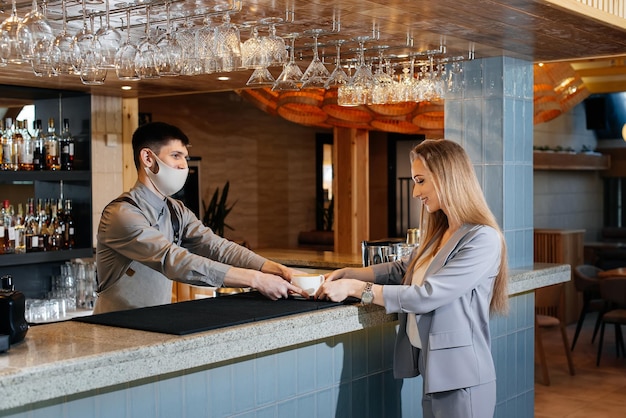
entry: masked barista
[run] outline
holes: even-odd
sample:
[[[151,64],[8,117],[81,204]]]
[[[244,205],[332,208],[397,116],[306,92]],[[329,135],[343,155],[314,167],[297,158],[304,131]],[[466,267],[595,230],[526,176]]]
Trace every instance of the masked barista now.
[[[170,197],[184,187],[188,172],[187,164],[189,139],[179,128],[165,123],[156,122],[143,125],[134,132],[132,140],[134,159],[139,179],[131,189],[112,202],[103,210],[97,234],[96,258],[98,277],[98,294],[94,314],[171,303],[172,281],[205,286],[251,287],[273,300],[287,297],[289,293],[302,293],[301,289],[290,283],[292,271],[284,266],[266,259],[242,246],[216,235],[197,218],[182,202]]]

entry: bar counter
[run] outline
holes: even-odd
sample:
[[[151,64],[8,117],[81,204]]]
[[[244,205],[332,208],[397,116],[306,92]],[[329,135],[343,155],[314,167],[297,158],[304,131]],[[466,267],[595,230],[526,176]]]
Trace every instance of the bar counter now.
[[[391,377],[391,355],[397,315],[387,315],[381,307],[357,304],[336,307],[184,336],[178,336],[67,321],[31,327],[24,341],[11,347],[9,351],[0,355],[0,416],[29,417],[34,413],[44,416],[98,416],[102,417],[145,416],[299,416],[297,410],[313,408],[308,416],[358,416],[362,408],[380,408],[420,416],[420,396],[408,396],[421,392],[421,379],[395,380]],[[519,381],[530,381],[532,395],[532,329],[532,289],[570,280],[570,265],[537,264],[526,269],[512,269],[510,278],[511,318],[492,319],[493,348],[499,380],[498,400],[503,416],[519,416],[527,410],[506,415],[511,398],[528,396],[527,385],[521,388]],[[360,258],[298,251],[270,250],[258,252],[267,257],[296,267],[328,270],[344,266],[360,266]],[[499,358],[512,349],[504,344],[514,333],[523,333],[525,342],[515,351],[523,349],[528,357],[519,362]],[[364,403],[350,397],[353,390],[381,391],[380,396]],[[511,381],[518,385],[516,389],[509,388]],[[523,326],[518,317],[526,318]]]

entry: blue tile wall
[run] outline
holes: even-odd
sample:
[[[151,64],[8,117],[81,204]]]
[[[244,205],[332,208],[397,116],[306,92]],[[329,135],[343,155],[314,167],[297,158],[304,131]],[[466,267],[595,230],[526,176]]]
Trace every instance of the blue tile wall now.
[[[396,324],[385,325],[296,346],[291,349],[271,351],[218,365],[141,381],[48,402],[31,409],[23,409],[5,416],[16,418],[46,417],[151,418],[249,417],[262,418],[349,418],[422,417],[421,406],[422,378],[399,380],[393,378],[391,367]],[[517,418],[532,417],[533,403],[533,325],[534,299],[531,293],[511,298],[511,314],[506,317],[494,317],[490,324],[492,335],[492,352],[495,360],[498,380],[496,417]]]

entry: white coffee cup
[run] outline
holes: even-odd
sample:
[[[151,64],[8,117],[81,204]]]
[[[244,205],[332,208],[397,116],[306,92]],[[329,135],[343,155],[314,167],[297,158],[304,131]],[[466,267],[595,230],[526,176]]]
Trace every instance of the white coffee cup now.
[[[324,280],[324,275],[320,274],[293,274],[292,277],[292,284],[300,288],[307,293],[309,297],[313,297],[323,282]]]

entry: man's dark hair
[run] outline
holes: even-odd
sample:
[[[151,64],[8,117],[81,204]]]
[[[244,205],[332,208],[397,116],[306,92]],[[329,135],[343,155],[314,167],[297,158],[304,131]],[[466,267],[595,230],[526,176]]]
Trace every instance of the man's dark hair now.
[[[158,155],[162,146],[166,145],[171,140],[180,140],[185,146],[189,146],[189,139],[178,127],[162,122],[150,122],[137,128],[133,134],[132,139],[132,143],[135,165],[137,169],[140,167],[140,151],[145,148],[151,149],[154,153]]]

